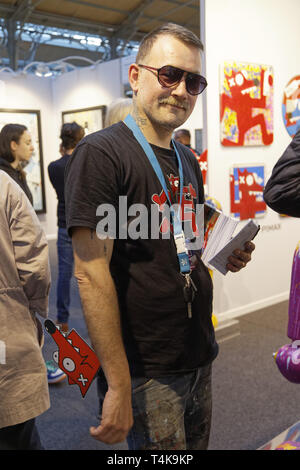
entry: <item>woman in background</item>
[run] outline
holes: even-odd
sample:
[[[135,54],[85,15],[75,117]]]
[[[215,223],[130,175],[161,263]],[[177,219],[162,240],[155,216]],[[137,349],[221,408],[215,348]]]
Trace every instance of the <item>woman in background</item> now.
[[[33,205],[33,198],[30,190],[27,184],[26,175],[22,168],[22,164],[28,163],[34,150],[30,133],[24,125],[16,124],[7,124],[2,129],[0,133],[0,169],[7,173],[23,190],[31,203]]]

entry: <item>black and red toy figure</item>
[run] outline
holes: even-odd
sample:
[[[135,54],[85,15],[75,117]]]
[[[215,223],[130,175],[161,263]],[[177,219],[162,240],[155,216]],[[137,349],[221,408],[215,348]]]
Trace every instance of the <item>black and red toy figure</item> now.
[[[44,324],[46,330],[52,337],[59,349],[53,353],[53,360],[57,363],[59,368],[63,370],[68,376],[68,381],[70,385],[77,384],[80,388],[81,393],[83,398],[85,396],[100,367],[100,363],[95,353],[90,347],[78,334],[74,329],[67,335],[62,334],[56,326],[51,320],[45,320]]]

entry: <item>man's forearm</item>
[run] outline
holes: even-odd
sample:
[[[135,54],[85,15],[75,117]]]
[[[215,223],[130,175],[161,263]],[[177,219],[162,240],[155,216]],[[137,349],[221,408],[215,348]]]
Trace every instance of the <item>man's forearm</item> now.
[[[76,273],[85,317],[89,334],[94,349],[99,358],[102,367],[109,385],[112,389],[122,387],[130,387],[130,377],[127,359],[122,339],[118,301],[115,286],[107,266],[103,264],[101,267],[103,272],[98,272],[93,276],[87,277],[83,274]]]
[[[102,240],[96,236],[96,232],[84,227],[76,227],[72,234],[72,242],[74,251],[75,273],[78,283],[85,317],[92,345],[99,359],[108,383],[108,390],[103,401],[101,420],[99,426],[90,428],[90,433],[96,439],[111,444],[124,441],[133,423],[133,418],[131,398],[131,381],[128,363],[122,339],[120,316],[117,294],[113,280],[110,273],[110,262],[113,250],[113,240],[108,239]]]

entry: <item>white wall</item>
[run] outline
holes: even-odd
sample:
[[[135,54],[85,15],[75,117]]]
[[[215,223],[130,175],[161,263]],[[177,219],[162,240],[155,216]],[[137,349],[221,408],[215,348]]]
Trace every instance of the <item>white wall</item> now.
[[[238,0],[207,0],[205,4],[206,52],[206,75],[208,83],[207,96],[207,119],[208,165],[209,171],[208,176],[209,194],[221,201],[225,213],[229,213],[230,208],[229,197],[229,168],[236,163],[266,163],[267,179],[274,165],[291,140],[284,126],[281,114],[281,106],[284,88],[290,79],[300,73],[300,48],[296,46],[300,41],[299,19],[300,15],[300,0],[253,0],[249,2]],[[283,218],[268,208],[266,217],[259,220],[262,230],[255,240],[256,246],[252,261],[245,270],[237,274],[230,273],[225,277],[215,273],[215,302],[214,309],[220,318],[245,313],[288,298],[292,258],[296,243],[300,237],[300,228],[298,219]],[[274,143],[266,147],[224,147],[220,145],[219,130],[219,67],[226,60],[234,60],[272,65],[274,70]]]

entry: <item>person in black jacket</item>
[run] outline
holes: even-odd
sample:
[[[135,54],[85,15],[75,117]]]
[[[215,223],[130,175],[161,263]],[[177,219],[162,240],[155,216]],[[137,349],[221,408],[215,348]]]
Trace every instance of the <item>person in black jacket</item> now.
[[[0,169],[6,172],[22,189],[32,204],[33,204],[33,198],[30,190],[27,184],[26,175],[22,168],[22,163],[27,163],[30,159],[34,150],[30,134],[27,129],[26,126],[18,124],[7,124],[2,129],[0,133]]]
[[[292,141],[287,148],[276,164],[273,169],[272,174],[267,183],[264,192],[264,199],[267,205],[275,211],[279,213],[295,217],[300,217],[300,128],[295,135]]]
[[[50,163],[48,170],[50,180],[57,194],[58,203],[57,210],[58,235],[57,242],[58,263],[59,267],[57,286],[57,323],[63,332],[67,332],[69,328],[68,322],[69,316],[70,294],[70,284],[73,273],[73,268],[74,262],[73,258],[72,241],[67,232],[66,225],[64,187],[64,174],[66,165],[73,151],[77,144],[84,136],[84,129],[75,122],[63,124],[60,135],[61,141],[60,152],[63,156],[57,160]]]

